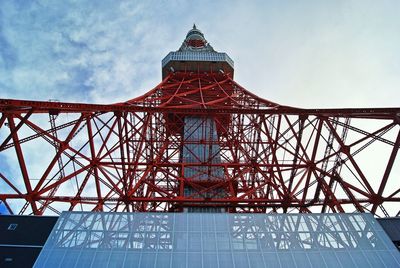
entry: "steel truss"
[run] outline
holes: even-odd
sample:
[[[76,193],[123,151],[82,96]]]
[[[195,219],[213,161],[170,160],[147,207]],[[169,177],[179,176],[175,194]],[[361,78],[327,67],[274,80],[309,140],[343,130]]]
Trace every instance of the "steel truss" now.
[[[119,211],[180,211],[185,207],[222,207],[232,212],[370,212],[378,216],[399,215],[400,191],[400,165],[397,155],[400,143],[400,108],[334,109],[302,109],[280,105],[260,98],[249,92],[222,73],[194,73],[176,72],[170,74],[155,88],[143,96],[121,103],[106,105],[0,99],[0,160],[17,163],[19,167],[0,165],[0,198],[13,214],[28,214],[59,213],[64,210]],[[187,143],[183,134],[185,116],[214,121],[219,139],[190,140],[191,144],[219,145],[221,161],[182,162],[182,152]],[[202,170],[223,168],[223,177],[204,180],[184,176],[185,167]],[[190,195],[184,194],[185,186],[195,190]],[[222,190],[227,194],[215,195]]]

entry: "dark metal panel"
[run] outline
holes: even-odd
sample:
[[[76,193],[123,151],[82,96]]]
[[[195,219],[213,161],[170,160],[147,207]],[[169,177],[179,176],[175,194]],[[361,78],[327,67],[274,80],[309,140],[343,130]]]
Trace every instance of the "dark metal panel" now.
[[[383,218],[377,220],[385,231],[392,241],[400,241],[400,217],[395,217],[397,218]]]
[[[39,216],[27,216],[5,215],[0,215],[0,267],[16,267],[20,268],[27,267],[32,267],[56,222],[59,217]]]
[[[0,247],[0,267],[9,268],[15,267],[16,268],[32,267],[40,252],[41,248],[13,247]]]
[[[36,216],[23,216],[1,215],[0,218],[0,245],[25,245],[42,246],[46,242],[47,238],[56,222],[59,217],[52,217],[44,216],[40,217]]]

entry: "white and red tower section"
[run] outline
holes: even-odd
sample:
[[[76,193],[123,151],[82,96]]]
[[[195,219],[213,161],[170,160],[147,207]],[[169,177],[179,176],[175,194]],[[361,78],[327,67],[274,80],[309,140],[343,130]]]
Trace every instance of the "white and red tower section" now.
[[[205,39],[203,33],[194,26],[188,33],[180,49],[167,55],[162,62],[163,81],[144,95],[124,102],[109,105],[0,99],[0,159],[16,166],[2,165],[0,172],[0,199],[13,214],[48,214],[68,210],[105,211],[216,211],[239,212],[370,212],[379,216],[398,215],[400,199],[400,166],[398,152],[400,141],[400,108],[303,109],[279,105],[252,94],[233,80],[234,69],[233,62],[227,54],[216,52]]]

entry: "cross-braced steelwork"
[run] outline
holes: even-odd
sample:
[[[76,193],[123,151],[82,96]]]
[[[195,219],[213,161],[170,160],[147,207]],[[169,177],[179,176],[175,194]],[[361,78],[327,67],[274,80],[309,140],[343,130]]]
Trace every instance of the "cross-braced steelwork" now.
[[[370,212],[378,216],[399,215],[400,193],[400,164],[397,156],[400,143],[400,108],[334,109],[303,109],[284,106],[259,98],[233,81],[233,61],[224,53],[218,53],[206,42],[202,33],[194,27],[189,33],[179,51],[170,53],[163,61],[163,81],[146,95],[121,103],[106,105],[0,99],[0,147],[1,159],[17,166],[0,171],[0,198],[13,214],[29,214],[58,213],[64,210],[123,211],[173,211],[211,209],[240,212]]]

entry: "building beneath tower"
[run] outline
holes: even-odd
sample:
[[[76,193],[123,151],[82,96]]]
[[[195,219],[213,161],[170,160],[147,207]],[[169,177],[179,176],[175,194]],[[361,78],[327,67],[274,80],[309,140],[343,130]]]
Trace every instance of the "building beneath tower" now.
[[[357,267],[361,268],[372,267],[400,267],[400,253],[378,223],[371,214],[278,214],[191,213],[167,213],[63,212],[60,217],[34,267],[169,267],[173,268],[230,267],[296,267],[300,268],[305,267]]]

